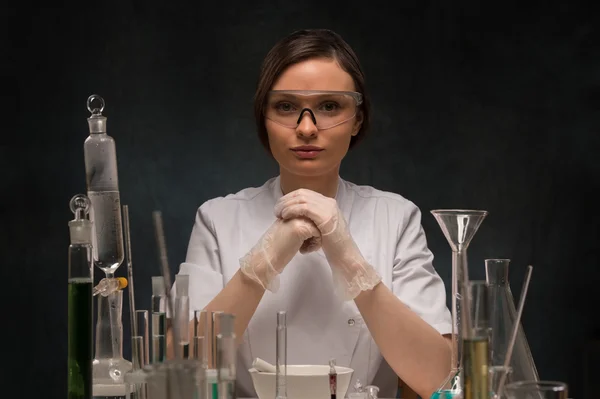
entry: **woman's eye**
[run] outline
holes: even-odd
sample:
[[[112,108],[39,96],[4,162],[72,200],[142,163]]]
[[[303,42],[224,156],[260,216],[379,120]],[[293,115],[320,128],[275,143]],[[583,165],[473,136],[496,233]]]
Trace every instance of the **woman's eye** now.
[[[321,109],[327,112],[331,112],[336,110],[339,108],[338,104],[334,103],[326,103],[321,106]]]
[[[278,103],[275,108],[280,111],[287,112],[289,112],[293,110],[293,106],[289,103]]]

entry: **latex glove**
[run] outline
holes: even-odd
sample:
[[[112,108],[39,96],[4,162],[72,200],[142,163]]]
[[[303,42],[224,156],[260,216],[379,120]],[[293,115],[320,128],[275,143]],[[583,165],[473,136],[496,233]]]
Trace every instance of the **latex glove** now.
[[[320,233],[312,221],[306,218],[298,218],[289,220],[276,219],[253,248],[240,260],[240,270],[248,277],[266,289],[272,292],[277,292],[279,288],[279,275],[285,267],[299,251],[303,254],[319,250],[321,246],[321,240]]]
[[[285,220],[301,217],[306,217],[313,221],[321,233],[323,251],[332,269],[335,290],[337,295],[345,300],[352,300],[363,291],[373,289],[382,279],[370,264],[365,260],[350,233],[345,220],[339,208],[335,199],[327,197],[308,189],[299,189],[284,196],[275,204],[275,215]]]

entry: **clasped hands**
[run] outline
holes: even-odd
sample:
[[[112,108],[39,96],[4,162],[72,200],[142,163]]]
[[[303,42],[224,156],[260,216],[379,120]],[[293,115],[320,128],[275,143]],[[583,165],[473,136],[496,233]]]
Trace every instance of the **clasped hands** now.
[[[332,271],[335,292],[342,300],[352,300],[364,290],[370,290],[380,282],[381,278],[370,264],[365,260],[350,233],[346,222],[335,200],[308,189],[300,189],[285,195],[279,199],[274,208],[276,220],[247,255],[240,259],[241,272],[264,288],[275,293],[279,288],[279,274],[298,252],[304,254],[316,251],[322,248]]]

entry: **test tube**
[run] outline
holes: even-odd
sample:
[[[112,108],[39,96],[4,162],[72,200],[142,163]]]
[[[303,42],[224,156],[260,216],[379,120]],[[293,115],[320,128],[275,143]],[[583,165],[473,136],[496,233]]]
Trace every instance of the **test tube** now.
[[[210,350],[211,358],[210,368],[215,369],[216,367],[216,362],[217,358],[216,353],[216,338],[220,331],[220,316],[225,313],[222,311],[211,311],[212,318],[211,329],[211,346]]]
[[[286,385],[287,367],[287,332],[286,311],[278,311],[277,316],[276,343],[276,399],[287,399],[287,389]]]
[[[181,358],[185,359],[189,358],[189,298],[188,294],[189,288],[189,276],[178,274],[175,281],[176,287],[176,307],[175,322],[178,323],[179,331],[179,339],[180,341],[176,349],[180,351]]]
[[[224,313],[219,315],[220,325],[220,332],[217,336],[217,353],[218,389],[219,399],[232,399],[236,398],[235,388],[236,374],[236,355],[235,340],[234,325],[235,315]]]
[[[202,367],[206,368],[208,363],[207,352],[205,349],[205,334],[201,327],[207,327],[207,313],[205,310],[199,311],[194,311],[193,332],[194,333],[193,340],[193,358],[196,360],[201,362]]]
[[[135,330],[138,334],[132,336],[132,351],[133,369],[135,370],[144,368],[150,362],[149,353],[149,327],[148,310],[136,310],[134,313]]]
[[[218,378],[217,361],[216,338],[220,331],[220,316],[225,313],[222,311],[211,311],[209,334],[210,339],[208,339],[209,345],[207,346],[210,362],[206,370],[206,379],[208,399],[219,399]]]
[[[152,279],[152,335],[152,363],[163,363],[166,359],[166,325],[165,302],[165,288],[162,276],[154,276]]]

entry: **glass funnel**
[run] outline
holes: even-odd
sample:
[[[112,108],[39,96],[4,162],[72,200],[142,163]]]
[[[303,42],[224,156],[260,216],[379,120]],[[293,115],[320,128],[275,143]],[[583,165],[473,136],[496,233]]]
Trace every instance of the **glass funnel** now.
[[[512,293],[510,288],[508,275],[510,259],[485,259],[486,280],[489,286],[491,299],[491,334],[490,341],[492,366],[503,366],[505,361],[506,353],[514,328],[517,313]],[[512,371],[507,377],[507,383],[514,381],[538,381],[539,377],[523,328],[519,324],[518,331],[509,365]]]
[[[467,249],[470,243],[488,212],[483,210],[471,210],[450,209],[446,210],[432,210],[431,212],[438,223],[452,250],[452,338],[453,346],[451,362],[451,371],[448,377],[431,398],[449,398],[462,393],[462,386],[464,382],[462,378],[463,332],[470,330],[469,316],[468,312],[462,314],[461,309],[469,309],[468,298],[463,293],[469,282],[467,255]]]
[[[125,396],[125,386],[124,377],[126,373],[132,370],[132,363],[123,358],[123,350],[122,341],[123,337],[122,312],[122,301],[123,291],[119,290],[112,293],[106,297],[102,295],[97,295],[98,317],[96,329],[96,348],[95,357],[93,363],[93,396],[98,397]],[[111,318],[115,324],[111,325]]]

